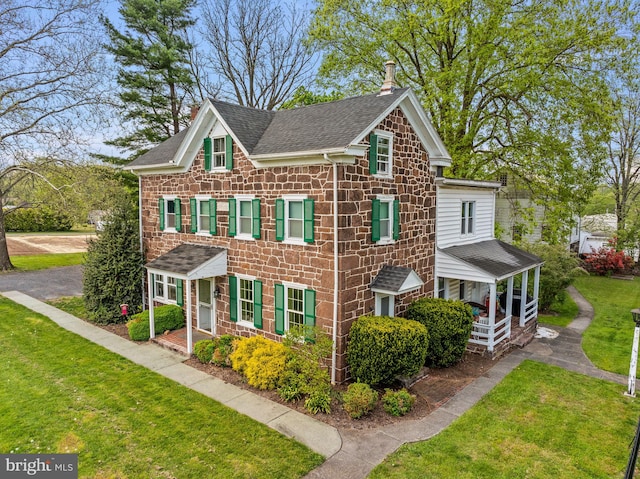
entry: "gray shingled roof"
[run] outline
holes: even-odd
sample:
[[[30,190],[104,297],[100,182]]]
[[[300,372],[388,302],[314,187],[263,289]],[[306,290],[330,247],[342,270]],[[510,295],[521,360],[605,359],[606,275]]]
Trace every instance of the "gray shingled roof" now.
[[[497,279],[501,279],[510,275],[530,268],[543,263],[541,258],[502,241],[494,239],[476,243],[454,246],[442,249],[441,251],[481,270],[493,276]]]
[[[135,167],[157,165],[164,163],[168,163],[175,155],[188,131],[188,127],[179,132],[179,133],[171,137],[137,158],[127,165],[127,167]]]
[[[192,244],[182,244],[175,248],[146,264],[146,268],[174,273],[174,274],[187,275],[200,266],[208,261],[225,252],[224,248]]]
[[[409,89],[405,88],[386,95],[373,94],[286,110],[270,111],[251,108],[211,99],[212,104],[238,140],[250,155],[268,155],[281,153],[315,151],[337,148],[345,148],[360,135],[403,94]],[[168,164],[169,160],[173,159],[187,133],[188,127],[127,165],[127,167],[136,167]]]
[[[414,272],[412,268],[388,265],[384,265],[370,286],[371,290],[379,290],[393,292],[401,292],[403,286],[405,282]]]

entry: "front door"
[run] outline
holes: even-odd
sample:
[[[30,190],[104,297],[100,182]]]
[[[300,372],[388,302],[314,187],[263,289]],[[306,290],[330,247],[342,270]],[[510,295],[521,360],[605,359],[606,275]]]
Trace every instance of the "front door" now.
[[[203,330],[215,335],[215,311],[213,303],[214,300],[213,293],[214,282],[210,279],[200,279],[198,282],[198,316],[197,320],[198,324],[198,329]]]

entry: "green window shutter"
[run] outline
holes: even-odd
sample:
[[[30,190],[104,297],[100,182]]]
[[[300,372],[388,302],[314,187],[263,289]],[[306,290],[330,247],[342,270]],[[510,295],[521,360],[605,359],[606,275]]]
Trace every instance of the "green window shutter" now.
[[[377,153],[378,139],[377,135],[371,133],[369,137],[370,144],[369,149],[369,174],[377,174]]]
[[[303,201],[304,209],[304,241],[310,243],[314,241],[314,199],[306,199]]]
[[[252,199],[252,234],[253,238],[258,239],[260,238],[261,219],[260,216],[260,199]]]
[[[158,206],[159,210],[159,227],[161,231],[165,229],[165,202],[163,198],[159,198]]]
[[[212,139],[208,137],[204,139],[204,159],[205,171],[210,171],[212,166]]]
[[[393,203],[393,239],[398,240],[400,236],[400,217],[399,200],[394,200]]]
[[[175,227],[176,231],[180,232],[181,230],[182,223],[181,218],[181,200],[176,198],[174,201],[175,207]]]
[[[190,201],[190,212],[191,228],[191,232],[193,233],[197,232],[198,227],[197,222],[197,202],[196,198],[191,198]]]
[[[371,234],[372,242],[376,242],[380,240],[380,200],[376,199],[372,199],[372,213]]]
[[[212,198],[209,201],[209,206],[210,228],[210,234],[214,235],[217,234],[217,200]]]
[[[285,234],[285,201],[282,199],[276,199],[275,202],[276,229],[276,241],[283,241]]]
[[[227,135],[225,141],[226,152],[225,159],[225,165],[227,170],[232,170],[233,168],[233,141],[231,135]]]
[[[229,198],[228,202],[229,206],[229,210],[228,215],[229,219],[228,230],[228,236],[233,237],[236,235],[236,198]]]
[[[255,279],[253,283],[254,285],[254,327],[261,329],[263,328],[262,313],[262,282]]]
[[[237,278],[234,276],[229,276],[229,292],[230,320],[236,323],[238,319],[237,316],[237,308],[238,304],[237,297]]]
[[[311,289],[304,289],[304,325],[305,329],[309,328],[313,328],[316,324],[316,292]],[[313,336],[312,331],[306,331],[305,334],[307,342],[311,340],[311,336]]]
[[[275,332],[280,335],[284,334],[284,306],[285,302],[284,295],[284,286],[281,284],[275,284]]]
[[[183,280],[181,279],[176,279],[176,287],[177,303],[179,306],[183,306],[184,302],[183,295]]]

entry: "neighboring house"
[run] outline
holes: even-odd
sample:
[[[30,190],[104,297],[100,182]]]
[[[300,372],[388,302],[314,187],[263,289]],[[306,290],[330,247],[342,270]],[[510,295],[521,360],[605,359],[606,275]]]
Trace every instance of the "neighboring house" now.
[[[496,194],[501,186],[501,182],[488,182],[442,178],[437,178],[437,248],[436,262],[437,296],[465,301],[478,308],[480,314],[475,323],[470,343],[495,353],[507,348],[513,338],[512,321],[514,316],[518,317],[517,327],[527,335],[534,331],[537,324],[538,286],[542,259],[509,244],[494,238]],[[533,285],[533,294],[528,300],[522,301],[520,291],[513,288],[516,276],[520,278],[521,290],[526,291],[529,284]]]
[[[502,173],[498,181],[501,187],[496,197],[495,220],[499,226],[501,239],[509,243],[520,241],[534,243],[541,240],[545,214],[545,209],[543,205],[536,204],[531,197],[530,192],[522,188],[518,188],[510,174]]]
[[[192,351],[192,328],[214,334],[261,335],[278,340],[293,325],[317,325],[331,335],[335,343],[330,376],[335,383],[347,380],[346,341],[352,322],[363,314],[401,315],[413,300],[436,293],[436,177],[450,162],[449,155],[412,90],[394,87],[392,66],[388,64],[387,77],[380,93],[283,111],[263,111],[214,100],[203,102],[191,126],[127,165],[140,177],[141,230],[147,263],[151,330],[153,335],[153,305],[171,303],[186,307],[188,352]]]
[[[576,226],[572,229],[571,240],[571,250],[581,255],[587,255],[597,251],[603,247],[608,247],[610,242],[615,236],[617,228],[617,218],[615,214],[606,213],[608,214],[589,215],[582,217]]]

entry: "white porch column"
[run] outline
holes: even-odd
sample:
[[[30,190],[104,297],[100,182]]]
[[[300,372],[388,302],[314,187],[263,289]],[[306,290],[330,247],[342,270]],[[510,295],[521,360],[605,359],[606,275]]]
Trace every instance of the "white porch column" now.
[[[513,296],[514,276],[509,276],[507,283],[507,294],[505,306],[506,306],[505,311],[505,317],[511,317],[513,313]]]
[[[537,316],[538,308],[539,290],[539,286],[540,276],[541,266],[539,265],[535,267],[534,278],[534,285],[533,296],[536,306],[536,318]]]
[[[489,331],[488,343],[487,347],[488,351],[493,351],[494,347],[495,324],[496,312],[496,286],[495,282],[489,284],[489,292],[490,300],[488,313],[489,319]]]
[[[527,298],[528,278],[528,269],[522,273],[522,277],[520,306],[519,323],[520,327],[524,327],[526,323],[525,319],[525,314]]]
[[[192,297],[191,284],[191,280],[186,280],[187,286],[187,317],[186,321],[187,333],[187,352],[190,356],[193,350],[193,344],[192,321],[192,303],[191,299]]]
[[[149,315],[150,338],[155,338],[155,327],[154,314],[153,291],[154,287],[153,280],[153,274],[148,271],[148,276],[147,280],[148,286],[148,293]]]

